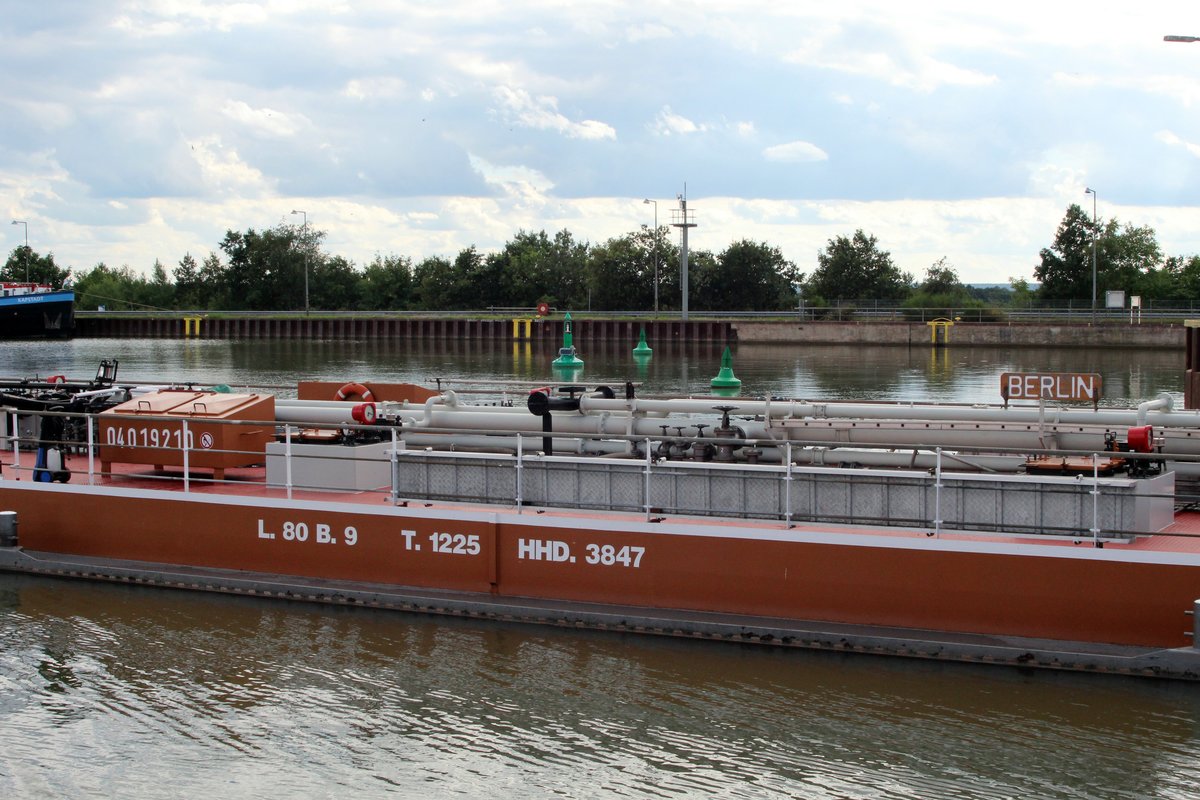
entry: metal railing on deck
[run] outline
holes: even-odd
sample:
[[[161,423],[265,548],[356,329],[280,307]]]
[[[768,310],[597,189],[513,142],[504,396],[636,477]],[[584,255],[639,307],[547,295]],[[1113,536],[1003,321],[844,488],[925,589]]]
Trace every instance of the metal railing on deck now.
[[[54,481],[58,470],[43,459],[48,447],[71,455],[71,480],[118,485],[127,480],[190,493],[195,482],[207,485],[261,483],[292,499],[294,491],[380,493],[393,504],[437,500],[507,506],[520,513],[531,507],[633,512],[649,520],[672,516],[778,521],[789,528],[799,523],[862,525],[915,528],[932,537],[960,530],[1008,535],[1068,537],[1100,544],[1151,532],[1136,529],[1148,503],[1175,504],[1175,492],[1156,494],[1130,478],[1103,478],[1096,466],[1092,475],[1041,478],[956,472],[945,467],[957,462],[937,449],[933,470],[798,466],[792,457],[805,443],[740,440],[572,434],[576,440],[598,440],[627,453],[624,457],[544,455],[541,434],[351,425],[297,425],[241,420],[191,422],[186,418],[139,416],[138,423],[168,422],[179,425],[179,434],[164,441],[99,442],[97,416],[56,412],[21,412],[8,408],[0,441],[9,462],[2,479]],[[192,428],[216,424],[274,426],[277,434],[265,452],[195,446]],[[664,442],[775,450],[777,463],[729,463],[657,457]],[[408,449],[404,437],[416,433],[429,437],[487,437],[493,434],[497,452],[466,452],[432,448]],[[242,462],[259,461],[266,469],[222,478],[200,474],[196,464],[202,451],[205,457],[229,455]],[[372,433],[378,441],[353,447],[308,443],[301,430],[342,430],[351,435]],[[137,450],[133,463],[149,469],[102,470],[107,447]],[[61,418],[62,438],[46,439],[41,435],[41,419]],[[152,468],[175,461],[177,468]]]

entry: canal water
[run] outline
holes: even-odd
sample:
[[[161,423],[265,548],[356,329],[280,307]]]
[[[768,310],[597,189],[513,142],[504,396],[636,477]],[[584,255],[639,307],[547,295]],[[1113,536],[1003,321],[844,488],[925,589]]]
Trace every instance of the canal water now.
[[[784,798],[1194,798],[1200,795],[1200,687],[1142,679],[1052,673],[543,628],[0,574],[0,797],[193,797]],[[120,359],[120,379],[149,382],[171,379],[239,386],[294,386],[296,379],[450,381],[549,381],[551,353],[456,342],[443,346],[371,343],[80,340],[66,343],[0,343],[0,374],[91,376],[101,358]],[[1108,404],[1134,402],[1182,389],[1182,353],[818,348],[740,347],[733,363],[747,394],[904,401],[997,402],[1000,373],[1012,371],[1099,372]],[[663,348],[642,366],[622,349],[584,353],[583,384],[638,382],[645,393],[705,392],[721,361],[719,348]],[[163,521],[187,529],[187,519]]]
[[[723,346],[710,344],[660,344],[649,359],[632,356],[632,345],[607,342],[581,348],[582,369],[563,373],[550,367],[558,352],[529,343],[503,343],[463,340],[443,342],[224,340],[82,339],[66,342],[0,342],[0,378],[60,375],[83,379],[93,377],[101,359],[118,360],[121,382],[193,381],[202,384],[278,388],[279,395],[294,395],[296,380],[403,381],[494,394],[497,379],[538,384],[563,378],[586,386],[637,384],[640,394],[710,394],[710,382],[720,371]],[[741,396],[933,402],[1000,403],[1000,376],[1006,372],[1060,372],[1101,374],[1105,405],[1129,405],[1168,391],[1182,399],[1184,350],[1086,350],[1066,348],[932,348],[742,344],[733,348],[733,374],[743,382]]]

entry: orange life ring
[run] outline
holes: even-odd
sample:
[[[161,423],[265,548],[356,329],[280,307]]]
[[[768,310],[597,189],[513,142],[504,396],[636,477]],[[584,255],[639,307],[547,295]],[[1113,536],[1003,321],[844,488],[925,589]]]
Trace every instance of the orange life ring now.
[[[355,395],[359,396],[363,402],[369,402],[373,400],[372,391],[362,384],[350,382],[344,385],[336,392],[336,400],[346,400]]]

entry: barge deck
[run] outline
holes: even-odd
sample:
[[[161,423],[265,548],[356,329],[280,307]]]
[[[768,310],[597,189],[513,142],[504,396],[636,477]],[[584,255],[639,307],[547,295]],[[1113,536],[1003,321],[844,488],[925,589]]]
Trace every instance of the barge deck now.
[[[101,412],[8,409],[9,432],[1,445],[0,567],[4,571],[496,620],[777,646],[1199,680],[1200,650],[1194,646],[1200,591],[1200,515],[1179,492],[1175,476],[1196,463],[1191,433],[1199,418],[1143,404],[1126,443],[1114,441],[1112,412],[1096,411],[1086,422],[1022,420],[1020,411],[988,413],[1003,419],[937,422],[946,409],[891,409],[900,422],[870,421],[880,409],[744,400],[737,420],[713,399],[651,402],[602,394],[553,401],[534,391],[529,408],[462,406],[451,393],[375,404],[323,400],[287,401],[190,389],[142,393]],[[1057,454],[1087,461],[1092,473],[1038,474],[1021,468],[1031,456],[1025,441],[1052,437],[1108,445],[1104,456],[1060,449]],[[859,441],[864,430],[879,436],[961,436],[970,446],[957,451]],[[374,395],[387,387],[346,384],[336,394]],[[977,441],[984,433],[1016,444],[1005,452]],[[1165,422],[1161,437],[1139,424],[1154,413]],[[834,432],[848,447],[820,440]]]
[[[546,625],[623,634],[634,633],[741,644],[1124,675],[1200,680],[1200,651],[1189,645],[1164,647],[811,619],[496,593],[348,579],[61,552],[20,546],[0,548],[0,570],[67,579],[81,579],[236,595],[283,602],[306,602],[514,623]],[[430,501],[392,507],[387,486],[336,492],[271,486],[264,467],[229,469],[220,482],[198,472],[186,477],[178,470],[118,464],[107,475],[92,475],[93,486],[74,488],[102,494],[110,490],[137,497],[169,496],[234,500],[264,514],[268,504],[368,510],[394,510],[444,518],[484,515],[496,523],[506,519],[517,525],[532,521],[559,529],[579,526],[637,527],[639,515],[550,508],[498,508],[492,505]],[[937,534],[942,548],[990,551],[1010,546],[1026,551],[1066,549],[1094,556],[1121,553],[1123,559],[1166,554],[1200,558],[1200,512],[1182,509],[1162,532],[1096,546],[1086,538],[1030,537],[951,531]],[[755,537],[817,542],[861,540],[864,547],[885,539],[927,548],[932,537],[927,529],[755,521]],[[746,522],[664,514],[649,524],[665,531],[686,529],[745,535]],[[3,487],[53,491],[62,487],[14,480],[13,453],[0,453]],[[75,481],[89,481],[85,456],[66,457]],[[1191,609],[1179,608],[1177,623],[1182,635],[1192,623]]]

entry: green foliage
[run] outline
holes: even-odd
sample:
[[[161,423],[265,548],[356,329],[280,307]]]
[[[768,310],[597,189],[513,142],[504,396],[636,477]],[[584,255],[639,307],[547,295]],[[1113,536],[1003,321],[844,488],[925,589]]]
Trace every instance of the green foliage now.
[[[1035,269],[1035,277],[1042,283],[1037,295],[1040,301],[1061,304],[1065,301],[1090,306],[1094,297],[1097,307],[1103,307],[1106,290],[1123,290],[1127,296],[1142,295],[1146,301],[1154,300],[1161,304],[1189,305],[1200,300],[1200,295],[1184,291],[1180,283],[1181,259],[1165,262],[1154,230],[1147,226],[1122,225],[1117,219],[1092,221],[1078,205],[1072,204],[1060,224],[1053,246],[1041,251],[1041,262]]]
[[[413,282],[416,307],[429,309],[448,308],[447,303],[451,294],[451,263],[442,257],[431,257],[423,260],[413,269]]]
[[[407,257],[395,256],[383,257],[377,254],[375,258],[365,269],[361,279],[357,284],[358,299],[357,308],[364,310],[405,310],[411,306],[414,284],[411,262]]]
[[[646,246],[649,242],[636,234],[628,234],[608,241],[592,248],[588,262],[588,308],[598,310],[612,310],[636,308],[651,308],[653,304],[653,261]]]
[[[876,237],[867,235],[859,228],[851,238],[840,236],[830,240],[825,249],[818,256],[818,267],[805,283],[804,292],[806,296],[818,295],[837,300],[901,300],[909,293],[913,276],[902,271],[893,263],[890,253],[878,248]]]
[[[310,304],[313,309],[350,309],[355,308],[360,295],[358,285],[360,278],[352,263],[340,256],[316,258],[310,279]]]
[[[61,268],[56,264],[52,253],[42,256],[26,245],[20,245],[13,250],[0,273],[0,280],[14,282],[31,282],[61,287],[71,270]]]
[[[970,297],[964,292],[956,291],[933,293],[918,289],[902,303],[905,319],[912,321],[928,321],[938,318],[945,318],[953,320],[994,322],[1003,320],[1005,315],[1003,311],[981,300]]]
[[[537,233],[522,231],[500,251],[487,257],[487,275],[491,282],[487,302],[478,307],[496,306],[534,309],[539,301],[555,307],[567,307],[581,301],[586,302],[588,245],[575,242],[569,231],[562,230],[551,239],[544,230]]]
[[[1193,255],[1189,258],[1174,256],[1165,259],[1161,268],[1149,272],[1143,282],[1143,293],[1147,299],[1163,307],[1191,307],[1200,302],[1200,256]]]
[[[158,309],[169,309],[174,302],[175,288],[168,278],[165,268],[160,261],[156,260],[149,280],[143,285],[139,295],[141,304],[149,308]]]
[[[194,258],[189,253],[184,256],[176,267],[173,273],[175,281],[175,307],[182,309],[196,309],[200,308],[201,287],[199,269]]]
[[[215,309],[230,309],[229,300],[230,289],[226,277],[225,267],[215,253],[210,253],[205,259],[200,269],[198,282],[199,288],[200,308]]]
[[[1010,278],[1011,296],[1007,304],[1012,308],[1029,308],[1031,305],[1035,296],[1035,290],[1031,289],[1028,282],[1024,279]]]
[[[1034,274],[1040,283],[1039,298],[1055,301],[1091,298],[1093,223],[1078,204],[1071,204],[1059,226],[1052,247],[1040,250],[1041,262],[1035,267]]]
[[[938,318],[958,319],[972,321],[997,321],[1003,318],[1003,313],[982,298],[973,296],[971,291],[960,281],[956,271],[948,263],[944,256],[928,268],[925,278],[917,289],[902,304],[906,319],[927,321]]]
[[[940,294],[958,296],[963,296],[967,294],[966,288],[961,282],[956,271],[947,262],[946,258],[942,257],[927,269],[926,276],[918,288],[922,292],[934,295]]]
[[[250,229],[243,233],[228,231],[220,246],[228,258],[223,274],[229,310],[296,310],[305,308],[305,289],[308,285],[309,307],[322,307],[312,303],[314,277],[324,274],[325,258],[318,248],[324,233],[314,229],[282,224],[260,233]],[[332,287],[327,287],[326,294],[333,293]]]
[[[670,241],[670,227],[641,228],[595,245],[575,240],[570,232],[520,231],[497,252],[485,254],[470,245],[452,260],[434,255],[416,263],[402,255],[378,255],[363,267],[321,250],[325,233],[313,228],[282,224],[267,230],[227,231],[217,250],[200,260],[187,253],[170,272],[157,260],[147,274],[100,264],[76,277],[80,308],[303,311],[306,279],[311,310],[444,310],[531,309],[543,301],[559,310],[646,311],[654,309],[656,272],[659,308],[669,312],[681,307],[679,248]],[[846,319],[856,308],[889,308],[901,304],[919,317],[934,309],[972,319],[998,319],[1001,307],[1023,308],[1049,304],[1087,306],[1092,296],[1091,243],[1095,231],[1099,300],[1107,288],[1141,296],[1145,308],[1200,306],[1200,256],[1164,258],[1152,228],[1106,220],[1092,221],[1078,205],[1071,205],[1034,273],[1043,285],[1035,291],[1024,279],[1010,279],[1010,287],[967,287],[944,257],[928,267],[919,285],[864,230],[829,240],[808,278],[778,248],[764,242],[738,240],[716,255],[704,249],[689,253],[689,308],[700,311],[805,310],[815,318]],[[13,249],[0,275],[7,280],[23,280],[27,264],[31,280],[60,284],[69,271],[24,246]]]
[[[150,279],[126,266],[115,270],[100,262],[93,269],[83,272],[76,280],[73,287],[76,295],[76,307],[82,310],[96,310],[102,307],[109,311],[128,310],[161,310],[164,306],[156,305],[154,301],[161,302],[171,284],[165,282],[165,270]]]
[[[765,243],[757,243],[744,240],[734,243],[717,257],[696,270],[694,283],[697,302],[691,305],[700,310],[741,310],[748,311],[794,309],[798,303],[795,288],[798,278],[796,266],[785,259],[780,250]]]
[[[1115,218],[1107,223],[1098,242],[1098,261],[1101,268],[1098,278],[1100,296],[1108,289],[1124,289],[1127,293],[1140,291],[1143,278],[1161,266],[1163,258],[1154,230],[1146,226],[1135,226],[1127,224],[1121,227]]]

